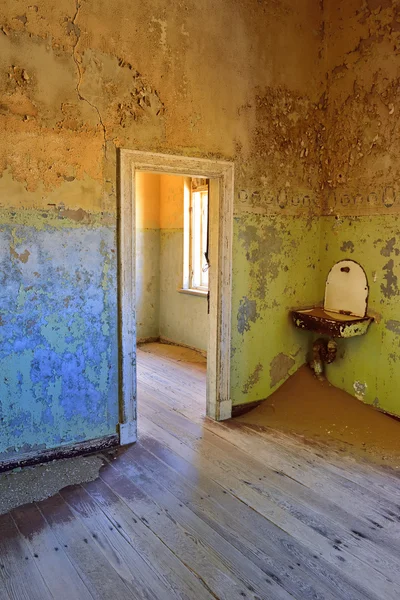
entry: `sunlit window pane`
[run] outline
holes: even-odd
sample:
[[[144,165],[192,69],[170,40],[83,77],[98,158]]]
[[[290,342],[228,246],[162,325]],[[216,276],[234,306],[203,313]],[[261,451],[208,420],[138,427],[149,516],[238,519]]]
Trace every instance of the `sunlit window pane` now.
[[[208,290],[208,266],[206,258],[208,229],[208,192],[203,190],[201,191],[193,191],[191,197],[191,205],[190,210],[191,214],[190,223],[190,287],[194,289],[198,288]]]

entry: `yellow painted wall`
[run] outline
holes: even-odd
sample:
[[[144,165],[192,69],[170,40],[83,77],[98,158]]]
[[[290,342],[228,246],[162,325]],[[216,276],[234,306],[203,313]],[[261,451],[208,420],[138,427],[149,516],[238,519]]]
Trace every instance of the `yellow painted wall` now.
[[[144,172],[136,172],[136,225],[137,229],[160,229],[160,174]]]
[[[161,229],[183,229],[184,191],[184,186],[185,178],[172,175],[161,174],[160,177],[160,225]]]
[[[160,287],[160,175],[146,172],[137,172],[135,180],[136,190],[136,317],[137,337],[138,341],[159,337]]]

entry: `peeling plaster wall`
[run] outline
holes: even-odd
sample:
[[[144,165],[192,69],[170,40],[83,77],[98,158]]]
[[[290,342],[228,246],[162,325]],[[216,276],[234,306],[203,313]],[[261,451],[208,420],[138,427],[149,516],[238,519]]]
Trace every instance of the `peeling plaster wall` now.
[[[257,215],[249,215],[244,219],[234,218],[234,236],[238,241],[233,255],[234,278],[234,293],[233,352],[234,366],[239,365],[233,371],[232,387],[234,403],[240,404],[259,400],[268,396],[305,362],[306,354],[312,338],[306,332],[295,329],[290,320],[289,312],[293,307],[312,305],[320,301],[318,288],[320,224],[319,218],[313,218],[308,221],[301,218]]]
[[[115,284],[116,272],[115,229],[104,225],[97,219],[89,226],[79,226],[72,220],[47,213],[39,214],[35,211],[25,211],[21,214],[2,209],[0,213],[0,399],[0,458],[9,458],[19,453],[43,449],[96,438],[115,432],[118,420],[117,343],[116,327],[117,309]]]
[[[236,168],[235,207],[232,392],[235,404],[267,396],[281,369],[279,355],[287,355],[281,364],[299,366],[307,347],[307,339],[288,327],[287,305],[302,305],[314,299],[312,279],[319,241],[318,198],[320,170],[319,157],[325,105],[324,82],[321,61],[323,27],[321,5],[313,0],[267,0],[182,1],[172,4],[162,0],[150,2],[38,0],[33,4],[17,0],[3,2],[0,11],[0,202],[2,208],[1,321],[2,399],[0,453],[45,448],[115,432],[117,421],[117,344],[115,247],[117,148],[122,147],[233,160]],[[268,264],[257,248],[266,249],[263,237],[273,235],[282,241],[275,244]]]
[[[331,217],[323,217],[324,243],[324,250],[321,261],[321,272],[325,275],[338,260],[348,258],[358,261],[365,269],[369,284],[369,311],[377,315],[377,321],[371,325],[366,335],[358,338],[338,341],[338,360],[333,364],[328,366],[328,378],[332,383],[376,407],[396,415],[400,415],[400,408],[398,392],[400,383],[399,369],[400,351],[400,321],[398,280],[399,272],[400,238],[400,216],[382,216],[344,217],[333,222]],[[350,240],[352,244],[348,250]]]
[[[400,385],[399,291],[398,283],[400,275],[400,190],[399,183],[400,167],[400,120],[400,4],[394,0],[333,0],[326,3],[326,34],[328,83],[326,121],[327,135],[323,160],[324,200],[324,216],[321,223],[321,297],[327,272],[335,262],[344,258],[356,260],[365,268],[370,286],[369,308],[380,315],[377,323],[373,324],[365,337],[340,342],[339,360],[328,368],[328,378],[335,384],[364,401],[390,413],[400,416],[400,403],[398,393]]]

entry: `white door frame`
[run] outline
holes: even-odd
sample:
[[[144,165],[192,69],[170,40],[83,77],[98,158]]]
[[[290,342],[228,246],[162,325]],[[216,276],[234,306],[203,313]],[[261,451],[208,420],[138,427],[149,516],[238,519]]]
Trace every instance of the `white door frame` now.
[[[146,171],[210,179],[210,299],[209,336],[207,358],[207,396],[206,407],[207,415],[215,420],[230,419],[232,412],[232,401],[230,395],[231,300],[232,294],[232,245],[234,182],[234,166],[231,162],[121,149],[119,158],[120,194],[119,219],[119,284],[120,386],[121,404],[120,445],[136,442],[137,434],[136,386],[136,319],[135,240],[136,234],[135,211],[135,171]]]

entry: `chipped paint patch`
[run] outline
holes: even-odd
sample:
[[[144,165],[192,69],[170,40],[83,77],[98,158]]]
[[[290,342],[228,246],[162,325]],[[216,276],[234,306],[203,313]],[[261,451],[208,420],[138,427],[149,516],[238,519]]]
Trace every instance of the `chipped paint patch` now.
[[[280,382],[288,377],[292,368],[295,364],[295,360],[290,356],[280,353],[272,361],[270,367],[270,381],[271,379],[270,387],[273,388]]]
[[[380,253],[382,256],[389,257],[393,252],[397,256],[398,256],[400,252],[398,248],[395,248],[396,240],[395,236],[391,238],[391,239],[387,241],[386,245],[382,248]]]
[[[283,240],[278,228],[273,224],[267,221],[256,218],[256,224],[248,224],[239,229],[239,239],[242,244],[246,254],[246,258],[252,266],[252,273],[257,290],[257,296],[262,300],[266,299],[268,281],[278,277],[282,259],[282,252]]]
[[[237,328],[239,333],[243,335],[245,331],[249,331],[251,327],[251,322],[255,323],[259,315],[257,311],[257,304],[255,300],[251,300],[246,297],[241,299],[238,312],[237,321]]]
[[[400,336],[400,321],[394,320],[388,320],[385,325],[386,329]]]
[[[351,241],[344,241],[340,249],[341,249],[342,252],[347,252],[354,253],[354,243]]]
[[[386,298],[390,298],[398,295],[399,293],[398,283],[398,279],[394,272],[394,262],[392,258],[384,265],[383,270],[386,271],[383,278],[385,279],[386,283],[381,285],[381,290],[383,294]]]
[[[24,252],[19,253],[13,248],[15,247],[10,246],[10,253],[12,257],[16,259],[25,264],[27,263],[29,258],[30,254],[29,250],[27,249],[26,248]]]
[[[249,377],[245,383],[243,387],[243,394],[248,394],[248,393],[260,380],[263,370],[263,365],[260,363],[258,363],[253,372]]]
[[[367,383],[358,381],[355,381],[353,385],[355,396],[360,400],[364,402],[367,391]]]

